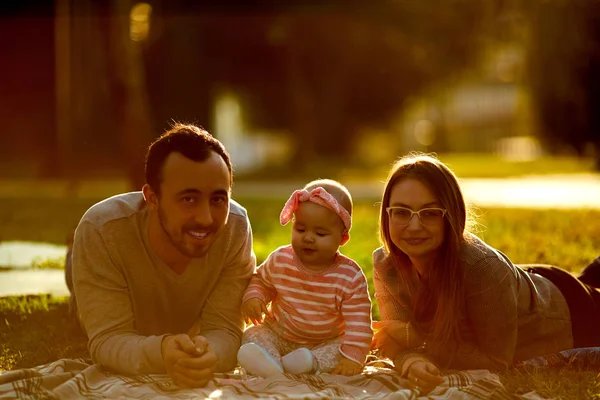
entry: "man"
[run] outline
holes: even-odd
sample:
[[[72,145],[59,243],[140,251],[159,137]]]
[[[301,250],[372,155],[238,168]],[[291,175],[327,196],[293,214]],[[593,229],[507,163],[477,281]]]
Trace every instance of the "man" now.
[[[232,168],[229,156],[222,144],[207,132],[192,125],[177,124],[150,145],[146,158],[146,183],[141,191],[114,196],[95,205],[86,212],[76,229],[73,252],[73,272],[74,288],[81,321],[89,337],[89,349],[94,362],[124,374],[166,373],[181,387],[203,387],[216,372],[234,369],[243,328],[241,298],[256,265],[252,247],[252,233],[245,209],[230,199],[232,183]]]

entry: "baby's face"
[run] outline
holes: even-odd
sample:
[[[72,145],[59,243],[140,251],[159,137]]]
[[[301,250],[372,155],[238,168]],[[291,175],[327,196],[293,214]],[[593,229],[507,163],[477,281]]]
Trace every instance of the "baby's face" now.
[[[323,206],[310,202],[302,202],[294,215],[294,222],[292,236],[292,246],[295,252],[306,267],[315,270],[320,270],[325,269],[331,266],[342,240],[344,229],[343,222],[335,212]]]

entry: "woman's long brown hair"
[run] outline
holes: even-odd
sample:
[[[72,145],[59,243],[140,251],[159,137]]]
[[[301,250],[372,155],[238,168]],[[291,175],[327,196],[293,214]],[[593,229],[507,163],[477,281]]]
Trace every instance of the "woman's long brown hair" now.
[[[399,182],[405,179],[416,179],[425,185],[435,197],[441,207],[447,210],[444,223],[444,240],[434,265],[429,271],[426,279],[413,300],[414,313],[412,322],[427,338],[429,347],[434,353],[446,347],[452,339],[460,339],[460,329],[461,312],[464,308],[464,287],[465,275],[459,259],[461,248],[468,238],[466,229],[468,213],[461,190],[455,175],[449,168],[435,157],[419,153],[413,153],[398,160],[391,169],[386,183],[380,210],[380,224],[379,228],[380,238],[399,275],[400,281],[408,284],[413,273],[410,258],[392,242],[389,231],[389,218],[386,212],[393,187]]]

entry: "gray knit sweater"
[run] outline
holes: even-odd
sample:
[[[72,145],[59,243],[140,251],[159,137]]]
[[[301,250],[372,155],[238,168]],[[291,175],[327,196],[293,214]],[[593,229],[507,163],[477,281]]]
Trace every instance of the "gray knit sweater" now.
[[[535,274],[531,274],[512,264],[505,255],[489,246],[474,236],[473,241],[464,245],[460,257],[466,276],[466,296],[463,314],[465,318],[460,322],[462,339],[460,343],[451,343],[445,352],[434,356],[426,351],[423,355],[441,367],[456,369],[484,369],[501,370],[518,361],[571,348],[573,344],[570,315],[566,301],[558,288],[547,279]],[[413,320],[413,307],[411,293],[416,293],[420,284],[418,278],[408,283],[399,283],[398,273],[381,247],[373,252],[375,298],[378,304],[382,320],[391,319],[406,321]],[[403,351],[395,359],[396,367],[401,370],[404,362],[415,356],[414,351]]]

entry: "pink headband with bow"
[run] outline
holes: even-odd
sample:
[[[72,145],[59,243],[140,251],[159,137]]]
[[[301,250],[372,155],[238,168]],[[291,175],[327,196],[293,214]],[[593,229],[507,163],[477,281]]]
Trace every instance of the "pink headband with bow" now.
[[[280,223],[285,226],[292,218],[298,208],[300,203],[308,201],[321,205],[335,212],[341,219],[346,229],[349,231],[351,227],[351,217],[347,210],[339,204],[337,200],[329,193],[321,187],[317,187],[310,192],[304,189],[295,191],[288,200],[282,210],[280,216]]]

